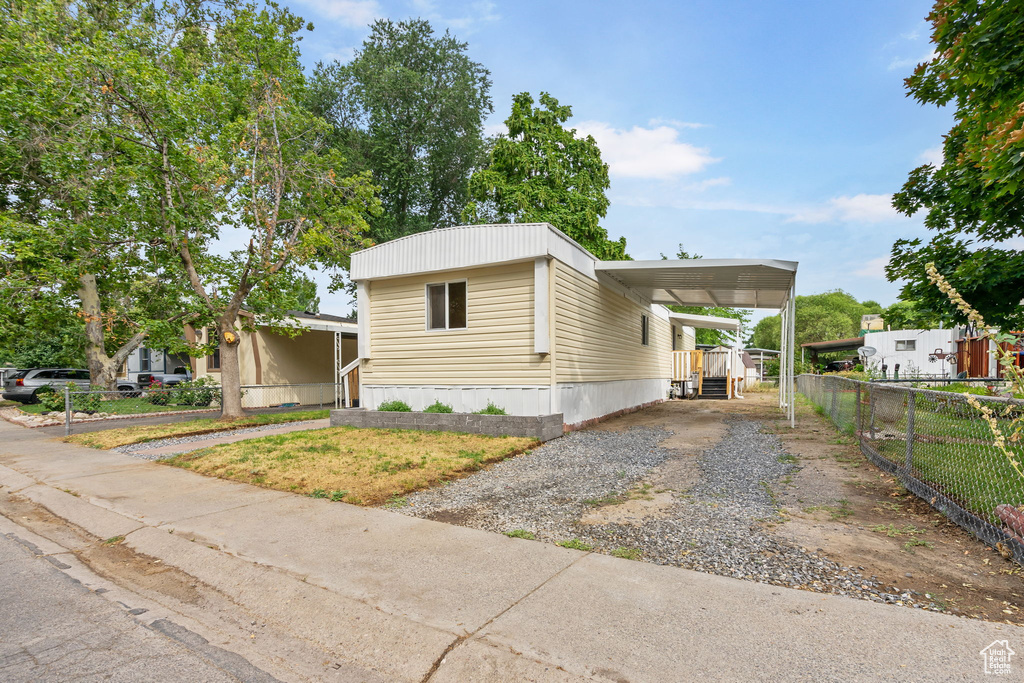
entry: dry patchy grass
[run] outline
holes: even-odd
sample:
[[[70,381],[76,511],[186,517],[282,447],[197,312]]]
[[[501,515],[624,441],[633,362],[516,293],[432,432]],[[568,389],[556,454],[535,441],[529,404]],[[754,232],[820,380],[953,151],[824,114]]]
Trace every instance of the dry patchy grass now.
[[[454,433],[336,427],[327,429],[297,432],[248,440],[179,455],[163,462],[204,474],[275,489],[325,497],[361,505],[377,505],[395,497],[479,470],[485,464],[501,460],[539,445],[533,438],[490,436]]]
[[[146,425],[103,430],[74,435],[64,438],[65,441],[100,449],[108,449],[166,438],[198,435],[255,426],[328,418],[329,410],[315,410],[253,415],[234,420],[223,420],[216,418],[198,419],[159,425]]]

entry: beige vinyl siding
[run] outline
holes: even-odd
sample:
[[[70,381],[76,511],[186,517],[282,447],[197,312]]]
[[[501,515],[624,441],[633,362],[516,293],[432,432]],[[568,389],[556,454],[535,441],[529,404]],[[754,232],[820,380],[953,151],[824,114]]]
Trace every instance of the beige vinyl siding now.
[[[371,281],[369,285],[370,313],[370,358],[364,364],[361,380],[366,385],[388,384],[535,385],[551,383],[548,356],[533,353],[533,307],[534,263],[528,262]],[[467,281],[467,329],[426,331],[425,285],[459,280]]]
[[[558,382],[579,382],[666,378],[671,378],[671,325],[666,321],[653,315],[650,309],[554,260],[556,266],[555,281],[555,337],[556,373]],[[641,345],[641,314],[649,316],[649,346]]]

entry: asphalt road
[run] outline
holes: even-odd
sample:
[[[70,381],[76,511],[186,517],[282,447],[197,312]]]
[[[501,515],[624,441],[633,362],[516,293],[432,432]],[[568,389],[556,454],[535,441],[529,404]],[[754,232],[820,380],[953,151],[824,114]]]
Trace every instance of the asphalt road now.
[[[204,681],[274,680],[238,656],[210,645],[196,635],[167,620],[157,621],[146,627],[121,606],[86,588],[58,568],[59,559],[44,556],[7,535],[0,534],[0,681]]]

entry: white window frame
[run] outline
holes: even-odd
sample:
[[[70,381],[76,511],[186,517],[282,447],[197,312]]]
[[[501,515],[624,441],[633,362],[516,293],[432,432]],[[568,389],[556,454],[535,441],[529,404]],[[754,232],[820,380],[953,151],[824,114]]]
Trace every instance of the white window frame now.
[[[650,346],[650,317],[646,314],[641,314],[641,346]]]
[[[152,372],[152,357],[151,350],[147,347],[139,347],[139,372]]]
[[[429,282],[424,285],[424,296],[425,312],[424,321],[425,331],[429,333],[438,333],[462,331],[468,329],[469,325],[468,286],[468,279],[459,279],[435,282]],[[451,328],[449,318],[450,309],[449,302],[449,284],[466,283],[466,323],[464,327],[456,328]],[[430,286],[445,285],[445,303],[444,307],[445,315],[445,328],[430,328]]]
[[[916,340],[912,339],[905,339],[901,340],[895,340],[895,350],[899,352],[907,352],[916,351]],[[908,349],[908,343],[910,346]]]

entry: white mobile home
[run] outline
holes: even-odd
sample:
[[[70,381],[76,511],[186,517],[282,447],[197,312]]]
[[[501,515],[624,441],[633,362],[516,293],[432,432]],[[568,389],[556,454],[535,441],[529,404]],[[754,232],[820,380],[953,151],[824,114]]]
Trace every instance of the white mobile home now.
[[[373,409],[386,400],[400,399],[419,411],[436,400],[453,405],[456,411],[474,411],[493,403],[516,415],[562,414],[565,423],[570,425],[664,400],[674,378],[674,354],[693,349],[693,335],[661,304],[791,308],[796,263],[779,261],[686,261],[602,262],[549,224],[469,225],[406,236],[353,254],[351,272],[358,294],[358,338],[360,395],[364,406]]]
[[[951,329],[923,330],[918,329],[877,332],[870,332],[864,335],[864,345],[874,348],[876,353],[866,359],[867,365],[877,372],[881,372],[882,366],[886,366],[887,377],[893,377],[896,365],[900,365],[899,372],[901,377],[911,377],[925,375],[941,377],[955,377],[959,370],[956,365],[956,361],[950,358],[956,354],[956,328]]]

